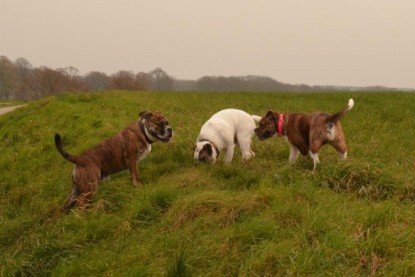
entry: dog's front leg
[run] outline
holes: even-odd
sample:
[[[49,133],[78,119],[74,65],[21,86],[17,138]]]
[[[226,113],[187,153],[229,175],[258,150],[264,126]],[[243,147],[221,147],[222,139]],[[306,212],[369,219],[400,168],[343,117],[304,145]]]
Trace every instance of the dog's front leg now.
[[[226,151],[224,161],[225,163],[229,163],[231,162],[233,158],[234,148],[236,146],[232,145],[229,145],[226,149]]]
[[[287,137],[286,136],[286,140],[290,147],[290,150],[289,163],[292,164],[296,161],[300,152],[300,150],[289,141]]]
[[[129,158],[131,159],[127,160],[127,165],[129,169],[131,175],[132,181],[134,186],[136,186],[140,185],[141,182],[139,178],[139,174],[137,164],[137,162],[135,158]]]

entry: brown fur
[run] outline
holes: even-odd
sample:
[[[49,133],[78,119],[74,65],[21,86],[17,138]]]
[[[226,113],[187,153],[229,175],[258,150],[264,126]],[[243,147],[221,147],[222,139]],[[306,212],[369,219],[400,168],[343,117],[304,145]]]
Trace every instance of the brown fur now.
[[[138,159],[142,158],[151,150],[150,145],[152,142],[142,129],[144,124],[152,138],[166,142],[171,138],[172,132],[165,117],[159,113],[143,112],[139,114],[141,118],[138,122],[135,122],[114,136],[104,141],[100,144],[77,156],[69,155],[63,148],[59,134],[55,134],[55,143],[58,150],[64,158],[71,162],[77,164],[72,176],[73,186],[73,190],[64,203],[64,211],[68,211],[77,203],[80,210],[84,209],[86,202],[93,196],[97,190],[99,181],[114,173],[127,169],[129,169],[133,183],[136,186],[140,184],[140,180],[137,165]]]
[[[345,113],[350,110],[353,105],[348,105],[341,111],[333,115],[324,112],[304,113],[287,113],[283,114],[283,123],[282,128],[283,134],[288,140],[291,145],[295,147],[291,151],[299,151],[302,155],[306,155],[310,153],[317,155],[321,147],[327,144],[331,144],[344,158],[347,154],[347,148],[344,134],[341,125],[340,120]],[[259,127],[254,131],[260,140],[263,140],[278,134],[278,127],[279,113],[270,111],[260,120]],[[314,167],[318,161],[318,157]]]

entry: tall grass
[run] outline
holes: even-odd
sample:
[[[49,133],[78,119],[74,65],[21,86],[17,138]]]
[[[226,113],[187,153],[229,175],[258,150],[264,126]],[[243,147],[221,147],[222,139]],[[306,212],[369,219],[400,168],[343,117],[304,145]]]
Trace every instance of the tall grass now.
[[[366,276],[370,275],[411,276],[415,275],[415,183],[415,95],[402,93],[319,93],[297,94],[275,93],[153,93],[116,91],[107,93],[71,94],[39,100],[0,118],[0,276],[42,276],[46,275],[65,276],[275,276]],[[294,165],[288,165],[289,148],[283,139],[275,138],[260,142],[254,138],[252,147],[256,154],[254,160],[244,163],[237,149],[234,160],[229,166],[220,162],[215,166],[193,163],[192,148],[201,126],[213,113],[224,108],[239,108],[253,114],[264,115],[269,108],[279,112],[295,111],[321,111],[335,112],[341,109],[350,97],[354,98],[356,107],[341,120],[347,141],[349,157],[346,161],[339,161],[336,152],[329,145],[323,148],[320,155],[321,163],[314,174],[310,158],[300,157]],[[82,213],[75,209],[68,215],[61,215],[60,208],[71,187],[70,177],[73,166],[61,157],[55,148],[53,138],[55,131],[60,133],[67,151],[74,154],[80,153],[119,131],[137,119],[139,112],[145,110],[160,111],[166,115],[175,131],[175,137],[170,144],[154,143],[151,154],[139,164],[143,186],[134,188],[126,171],[113,175],[110,180],[102,183],[88,210]]]

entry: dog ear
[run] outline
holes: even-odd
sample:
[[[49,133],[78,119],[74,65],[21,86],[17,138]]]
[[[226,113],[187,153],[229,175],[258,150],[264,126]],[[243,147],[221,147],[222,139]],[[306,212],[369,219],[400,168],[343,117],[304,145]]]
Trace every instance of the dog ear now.
[[[153,116],[152,112],[144,111],[139,113],[139,117],[141,117],[147,119],[148,119],[152,116]]]
[[[270,110],[270,111],[267,112],[266,117],[268,118],[275,119],[276,118],[274,112]]]

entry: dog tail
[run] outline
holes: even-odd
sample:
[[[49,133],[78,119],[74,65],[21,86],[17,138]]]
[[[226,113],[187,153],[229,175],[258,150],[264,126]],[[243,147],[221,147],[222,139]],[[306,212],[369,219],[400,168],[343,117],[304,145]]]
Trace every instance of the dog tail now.
[[[63,148],[60,135],[57,132],[55,135],[55,144],[57,149],[62,156],[67,160],[73,163],[76,163],[76,158],[72,155],[66,152]]]
[[[251,115],[251,116],[257,124],[258,122],[259,124],[259,122],[261,119],[261,117],[256,115]]]
[[[347,106],[344,107],[343,110],[330,116],[331,117],[327,118],[326,122],[330,122],[334,123],[340,120],[346,113],[352,109],[354,105],[354,101],[353,99],[349,99]]]

